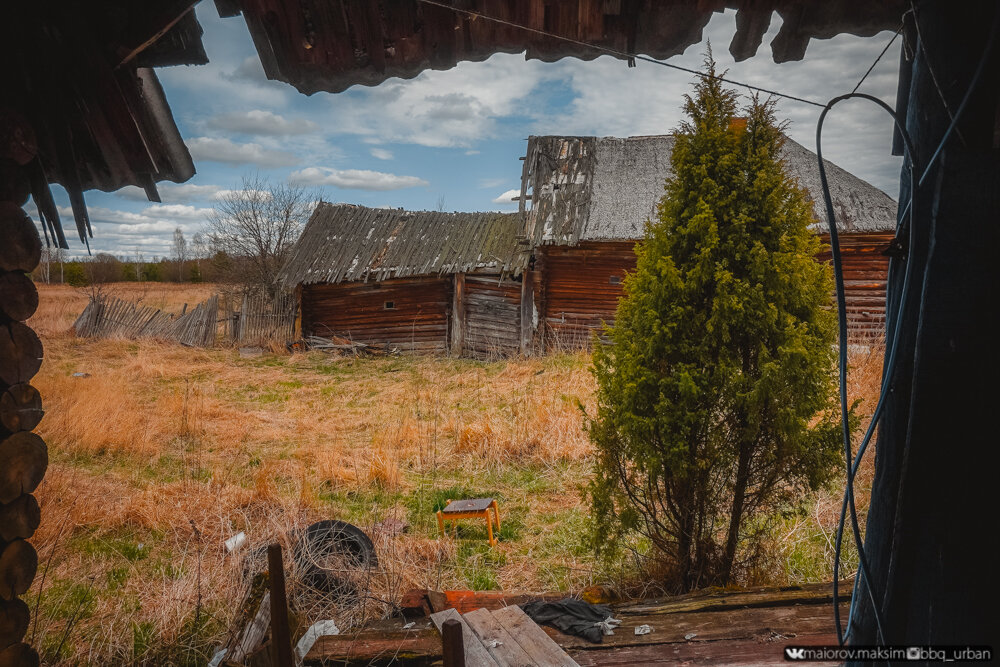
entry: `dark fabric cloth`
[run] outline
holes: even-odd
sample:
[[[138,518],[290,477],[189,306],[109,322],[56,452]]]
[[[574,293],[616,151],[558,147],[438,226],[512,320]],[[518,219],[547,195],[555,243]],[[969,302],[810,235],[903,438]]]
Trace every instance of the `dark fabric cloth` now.
[[[584,638],[593,643],[602,643],[604,637],[602,627],[595,625],[613,615],[611,608],[606,605],[593,605],[578,599],[566,598],[555,602],[537,601],[522,605],[522,610],[536,623],[550,625],[564,633]]]

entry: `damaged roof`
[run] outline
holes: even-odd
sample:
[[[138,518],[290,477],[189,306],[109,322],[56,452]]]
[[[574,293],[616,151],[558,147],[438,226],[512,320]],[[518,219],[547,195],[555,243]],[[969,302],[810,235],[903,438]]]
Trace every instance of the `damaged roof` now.
[[[527,242],[520,235],[520,215],[492,212],[456,213],[363,207],[356,205],[319,203],[293,250],[278,279],[287,287],[306,284],[377,280],[414,276],[485,271],[518,275],[528,261]]]
[[[635,240],[643,238],[645,222],[655,215],[656,205],[664,193],[665,180],[673,174],[670,160],[674,142],[674,136],[661,135],[624,138],[606,137],[545,136],[529,138],[521,203],[522,214],[526,214],[526,234],[536,244],[571,245],[583,240]],[[897,203],[887,194],[829,161],[825,161],[839,232],[885,232],[895,230]],[[816,154],[787,137],[782,151],[786,169],[805,188],[817,221],[812,227],[821,233],[828,226],[821,190]],[[531,211],[526,211],[525,202],[531,200]]]

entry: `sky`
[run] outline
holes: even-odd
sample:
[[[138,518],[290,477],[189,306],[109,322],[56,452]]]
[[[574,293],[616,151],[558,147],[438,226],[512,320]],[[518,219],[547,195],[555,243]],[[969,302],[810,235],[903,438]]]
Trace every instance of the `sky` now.
[[[176,122],[196,164],[197,174],[184,184],[159,183],[162,203],[148,202],[140,189],[130,186],[114,193],[88,192],[86,197],[94,228],[91,251],[149,258],[169,256],[173,231],[179,226],[189,241],[204,225],[221,192],[238,188],[244,176],[257,174],[273,182],[305,186],[327,201],[423,210],[513,210],[528,135],[553,134],[628,136],[670,133],[682,120],[683,95],[690,92],[694,76],[642,60],[633,68],[607,55],[588,62],[567,58],[555,63],[526,61],[523,54],[497,54],[481,63],[464,62],[447,71],[426,71],[411,80],[392,78],[375,87],[355,86],[341,93],[304,96],[286,83],[266,80],[243,17],[219,19],[213,3],[203,2],[196,7],[210,64],[157,69]],[[703,32],[703,40],[668,62],[699,69],[709,43],[718,62],[730,78],[824,103],[834,96],[851,91],[891,38],[890,31],[868,38],[841,35],[828,40],[812,40],[802,62],[774,64],[768,45],[782,23],[776,14],[756,57],[735,64],[727,49],[735,30],[735,12],[716,13]],[[901,159],[890,154],[892,121],[871,103],[850,101],[839,104],[829,115],[824,128],[824,156],[896,198]],[[788,135],[812,150],[820,108],[786,99],[779,101],[778,116],[789,121]],[[894,105],[900,41],[896,41],[860,89]],[[59,187],[52,188],[67,227],[74,227],[67,197]],[[72,257],[87,252],[68,228]]]

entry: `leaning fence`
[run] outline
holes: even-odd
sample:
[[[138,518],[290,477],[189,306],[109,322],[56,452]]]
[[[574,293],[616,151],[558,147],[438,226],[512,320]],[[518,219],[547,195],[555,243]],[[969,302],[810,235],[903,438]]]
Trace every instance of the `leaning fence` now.
[[[86,308],[73,325],[76,335],[83,337],[120,338],[128,339],[149,338],[175,341],[187,346],[200,347],[211,347],[219,340],[239,344],[265,345],[271,342],[286,342],[294,336],[296,305],[293,295],[281,295],[273,299],[265,295],[247,295],[239,299],[223,299],[220,318],[220,297],[216,294],[189,311],[185,308],[180,315],[175,316],[159,309],[107,295],[92,296]]]

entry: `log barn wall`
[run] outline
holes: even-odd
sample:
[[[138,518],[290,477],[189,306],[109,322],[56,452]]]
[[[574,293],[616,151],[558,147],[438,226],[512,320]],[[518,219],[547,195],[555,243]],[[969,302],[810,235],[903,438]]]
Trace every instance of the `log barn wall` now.
[[[304,335],[326,336],[335,335],[346,337],[356,342],[381,345],[407,351],[441,353],[447,351],[449,318],[452,295],[452,281],[450,276],[427,276],[371,282],[304,285],[302,291],[302,329]]]
[[[621,282],[626,272],[635,269],[634,242],[612,241],[588,241],[572,246],[542,246],[537,249],[535,268],[541,273],[542,294],[539,305],[542,345],[547,352],[585,347],[590,344],[592,332],[614,319],[617,303],[622,294]]]
[[[894,237],[893,233],[872,233],[840,233],[841,257],[845,288],[847,322],[849,338],[856,342],[866,342],[876,340],[884,336],[885,324],[886,292],[889,258],[884,253]],[[832,259],[829,250],[829,234],[821,234],[825,250],[816,257],[821,261],[828,262]]]
[[[593,331],[613,322],[618,301],[622,294],[621,281],[627,272],[635,271],[635,242],[590,241],[573,246],[543,246],[537,249],[535,268],[540,272],[541,293],[537,299],[542,330],[539,334],[540,349],[549,352],[590,346]],[[856,343],[872,343],[884,334],[885,300],[888,259],[883,253],[893,238],[893,233],[853,233],[840,235],[845,285],[849,339]],[[817,261],[829,262],[828,235],[821,235],[825,250],[817,255]]]

